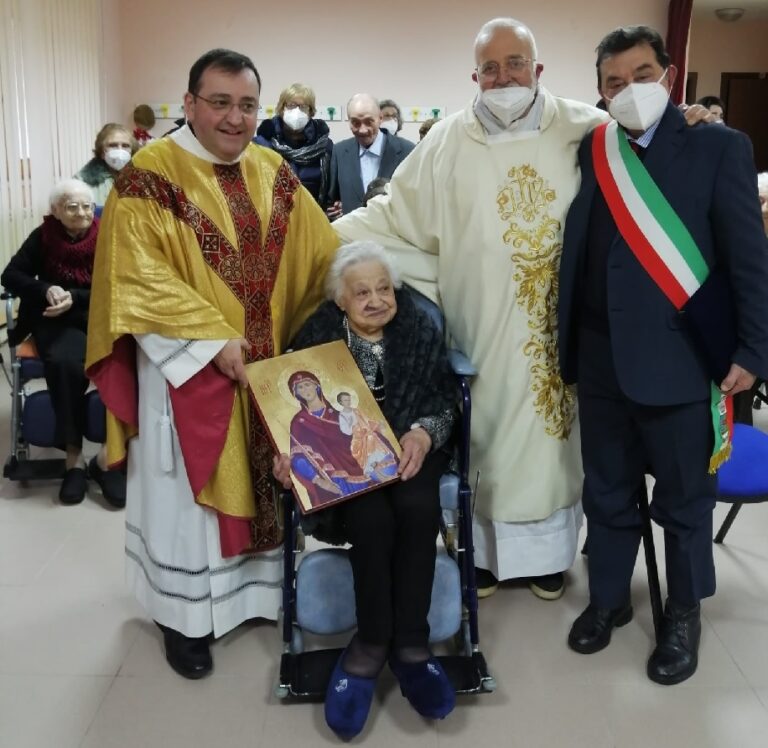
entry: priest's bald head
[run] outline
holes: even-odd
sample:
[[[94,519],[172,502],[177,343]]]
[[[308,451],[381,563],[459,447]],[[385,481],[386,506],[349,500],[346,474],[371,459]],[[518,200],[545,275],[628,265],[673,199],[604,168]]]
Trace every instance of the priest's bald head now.
[[[530,29],[521,22],[509,17],[501,17],[490,20],[482,26],[475,39],[474,50],[476,67],[472,77],[482,91],[492,88],[503,88],[513,86],[533,87],[538,79],[543,69],[543,65],[537,62],[538,54],[535,39]]]

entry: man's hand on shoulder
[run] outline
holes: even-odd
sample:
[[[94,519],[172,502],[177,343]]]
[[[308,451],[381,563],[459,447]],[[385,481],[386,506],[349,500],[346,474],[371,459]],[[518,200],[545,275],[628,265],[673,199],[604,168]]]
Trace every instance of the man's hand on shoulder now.
[[[224,375],[237,382],[244,387],[248,387],[248,381],[243,360],[243,351],[249,352],[251,348],[251,344],[246,340],[242,338],[238,339],[230,339],[213,359],[213,363]]]
[[[702,105],[696,104],[691,105],[681,104],[678,108],[683,114],[686,120],[688,126],[699,124],[701,122],[712,123],[717,121],[715,115]]]

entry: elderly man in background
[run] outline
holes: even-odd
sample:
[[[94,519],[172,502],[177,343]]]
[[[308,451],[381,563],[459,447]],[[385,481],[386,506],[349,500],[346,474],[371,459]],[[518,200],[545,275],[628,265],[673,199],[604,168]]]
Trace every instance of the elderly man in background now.
[[[558,370],[556,336],[557,278],[565,214],[580,184],[576,155],[579,142],[605,115],[589,105],[552,96],[538,81],[543,69],[531,30],[512,18],[499,18],[484,24],[476,38],[474,79],[479,91],[466,109],[438,123],[392,178],[389,197],[374,199],[366,208],[333,224],[344,241],[369,237],[395,251],[408,282],[441,301],[452,336],[480,371],[473,385],[472,451],[474,468],[481,472],[475,517],[475,554],[481,596],[493,593],[498,579],[529,578],[532,592],[547,600],[563,594],[563,572],[574,562],[581,519],[579,503],[581,470],[573,393],[564,386]]]
[[[341,141],[334,146],[331,162],[331,169],[328,216],[333,220],[362,206],[364,202],[364,196],[370,182],[379,177],[390,178],[398,166],[414,148],[414,144],[381,128],[382,114],[377,100],[368,94],[355,94],[348,103],[347,111],[352,138]]]
[[[108,448],[110,465],[128,458],[126,537],[127,575],[137,597],[162,630],[168,663],[185,678],[199,678],[212,670],[209,634],[219,637],[250,617],[276,618],[280,602],[282,537],[271,474],[271,447],[248,397],[244,363],[278,355],[321,300],[323,280],[338,243],[324,214],[285,161],[273,151],[253,145],[261,82],[252,60],[235,52],[216,48],[201,57],[191,68],[184,106],[188,125],[144,147],[121,173],[105,209],[96,255],[86,363],[108,409]]]

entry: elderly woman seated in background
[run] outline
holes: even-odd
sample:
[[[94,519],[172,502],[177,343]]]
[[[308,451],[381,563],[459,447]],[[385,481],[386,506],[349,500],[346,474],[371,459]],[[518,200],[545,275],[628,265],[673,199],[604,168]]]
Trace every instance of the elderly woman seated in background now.
[[[81,180],[92,188],[96,205],[103,206],[110,192],[117,174],[128,162],[137,149],[137,143],[127,128],[117,123],[108,123],[102,127],[96,137],[93,152],[95,156],[76,173],[74,177]]]
[[[329,186],[330,164],[333,145],[329,137],[329,128],[323,120],[313,119],[316,112],[315,95],[312,89],[300,83],[295,83],[282,91],[279,97],[275,116],[262,122],[257,131],[255,142],[278,152],[288,161],[304,186],[321,206],[326,204]]]
[[[453,708],[456,697],[443,669],[428,648],[429,627],[427,617],[430,606],[440,514],[438,481],[450,461],[445,447],[452,432],[458,395],[441,334],[400,283],[390,259],[382,247],[372,242],[354,242],[340,249],[329,272],[327,283],[329,301],[320,307],[299,332],[293,346],[298,349],[338,340],[345,341],[403,449],[398,469],[401,480],[317,513],[316,537],[331,542],[349,542],[356,601],[358,630],[336,665],[327,689],[325,712],[327,724],[340,736],[349,739],[363,730],[378,675],[387,659],[410,703],[423,717],[444,718]],[[286,487],[290,487],[290,458],[283,454],[275,460],[275,477]]]
[[[50,195],[50,214],[44,217],[42,225],[34,229],[3,272],[0,281],[6,290],[19,297],[21,302],[17,324],[9,336],[9,343],[16,345],[31,333],[44,367],[45,376],[56,418],[56,442],[66,453],[66,472],[58,495],[63,504],[77,504],[85,498],[87,475],[82,453],[83,432],[86,409],[84,397],[89,384],[84,372],[84,365],[91,280],[99,221],[94,216],[94,200],[91,188],[79,179],[67,179],[56,185]],[[122,473],[106,470],[104,448],[87,469],[101,487],[105,497],[113,506],[122,507],[125,503],[125,478]]]

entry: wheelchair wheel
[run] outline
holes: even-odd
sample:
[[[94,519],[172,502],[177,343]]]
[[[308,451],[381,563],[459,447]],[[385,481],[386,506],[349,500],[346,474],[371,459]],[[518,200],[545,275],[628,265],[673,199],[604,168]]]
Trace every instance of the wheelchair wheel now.
[[[484,692],[490,693],[495,691],[497,687],[496,679],[490,676],[489,677],[483,678],[481,682],[481,687]]]
[[[290,692],[288,686],[283,685],[278,683],[275,687],[274,692],[276,698],[283,700],[289,696]]]

